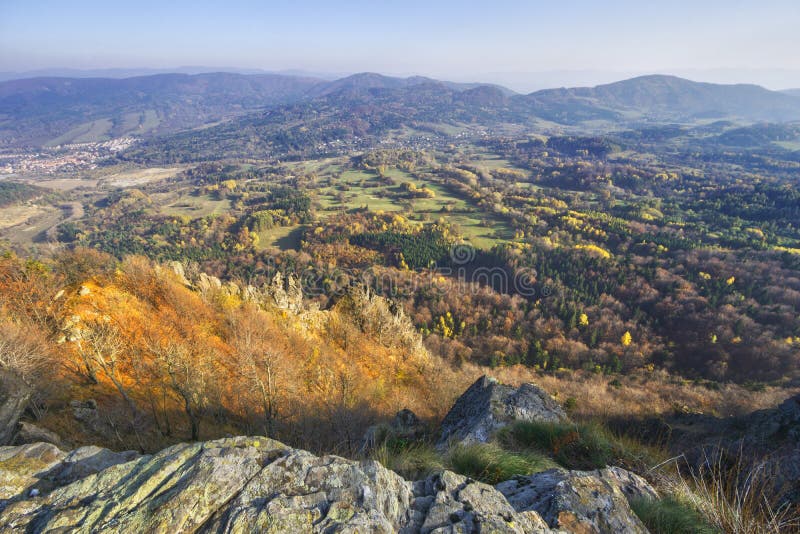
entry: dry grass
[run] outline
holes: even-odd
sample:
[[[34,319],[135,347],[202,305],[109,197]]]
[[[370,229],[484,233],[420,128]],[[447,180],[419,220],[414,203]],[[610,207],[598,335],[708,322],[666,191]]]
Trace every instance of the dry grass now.
[[[662,371],[644,371],[626,376],[609,376],[581,371],[565,371],[554,374],[541,374],[522,366],[493,369],[490,373],[502,382],[516,385],[526,382],[533,382],[547,391],[563,404],[568,399],[574,399],[570,415],[579,420],[647,417],[672,413],[678,411],[709,414],[721,417],[741,415],[757,410],[776,406],[787,398],[800,392],[798,387],[767,386],[757,391],[735,384],[706,385],[685,380]]]
[[[741,455],[732,467],[724,466],[721,461],[709,460],[707,468],[681,476],[678,472],[661,479],[662,491],[672,495],[675,499],[688,505],[699,512],[706,521],[723,532],[733,534],[772,534],[800,532],[800,519],[795,508],[784,500],[781,489],[775,487],[773,478],[764,463],[748,461]]]
[[[47,208],[41,206],[26,204],[4,207],[0,212],[0,229],[4,229],[19,225],[31,219],[47,212]]]

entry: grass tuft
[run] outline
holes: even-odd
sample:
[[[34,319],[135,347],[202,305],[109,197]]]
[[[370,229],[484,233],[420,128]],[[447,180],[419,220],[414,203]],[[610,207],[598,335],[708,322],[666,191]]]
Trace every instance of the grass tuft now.
[[[546,470],[557,466],[550,459],[543,455],[532,452],[524,453],[510,452],[493,443],[485,444],[463,445],[457,446],[450,451],[447,458],[447,464],[449,468],[458,473],[489,484],[495,484],[509,479],[515,475],[527,475]]]
[[[707,458],[706,468],[683,476],[677,475],[672,479],[672,486],[669,491],[698,511],[711,524],[723,532],[735,534],[775,534],[800,532],[800,518],[795,507],[788,502],[781,488],[776,488],[773,473],[764,464],[747,461],[741,454],[732,466],[725,463],[721,454],[716,461]]]
[[[549,455],[559,464],[570,469],[596,469],[611,465],[617,465],[635,470],[650,467],[664,458],[665,454],[658,450],[644,445],[632,439],[614,435],[607,428],[595,423],[582,424],[533,422],[519,422],[502,430],[499,437],[504,446],[510,449],[527,451],[532,450]]]
[[[419,480],[444,469],[444,465],[441,457],[433,447],[424,443],[412,444],[401,447],[392,446],[392,444],[384,442],[372,451],[370,458],[377,461],[387,468],[397,473],[408,480]]]
[[[652,534],[716,534],[721,531],[706,522],[704,518],[692,507],[672,497],[667,497],[657,500],[645,498],[631,500],[631,507]]]

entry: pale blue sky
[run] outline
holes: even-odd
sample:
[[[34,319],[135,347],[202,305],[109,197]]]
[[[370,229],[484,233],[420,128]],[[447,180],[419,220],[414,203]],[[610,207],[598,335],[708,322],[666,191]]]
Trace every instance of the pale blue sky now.
[[[374,71],[401,74],[415,73],[454,79],[484,79],[488,76],[512,78],[543,71],[573,71],[620,74],[649,72],[702,73],[715,68],[757,77],[757,69],[788,71],[786,86],[800,69],[800,0],[708,0],[657,2],[622,0],[504,0],[302,1],[192,1],[0,0],[0,71],[21,71],[55,67],[83,68],[136,67],[168,68],[183,65],[207,65],[274,70],[289,69],[329,72]]]

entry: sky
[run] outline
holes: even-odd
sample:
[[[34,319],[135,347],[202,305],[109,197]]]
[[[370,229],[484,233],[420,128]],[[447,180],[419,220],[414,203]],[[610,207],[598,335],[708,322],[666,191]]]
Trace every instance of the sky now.
[[[504,83],[519,90],[562,85],[588,85],[645,73],[670,73],[707,81],[760,83],[773,89],[800,87],[800,0],[686,0],[658,1],[608,0],[383,0],[361,1],[309,0],[282,1],[88,0],[0,0],[0,71],[24,72],[41,69],[170,68],[191,65],[276,71],[297,70],[334,75],[368,71],[399,75],[418,74],[453,80]]]

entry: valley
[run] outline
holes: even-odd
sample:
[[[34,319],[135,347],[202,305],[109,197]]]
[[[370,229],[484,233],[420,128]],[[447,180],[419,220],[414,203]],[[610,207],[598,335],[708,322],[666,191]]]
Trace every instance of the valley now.
[[[147,463],[148,453],[183,466],[179,442],[228,455],[270,454],[270,458],[338,454],[376,463],[404,496],[406,480],[427,480],[441,471],[480,482],[502,503],[504,482],[524,475],[537,484],[555,467],[559,477],[601,477],[577,472],[612,465],[640,474],[664,496],[653,504],[619,501],[628,525],[659,524],[652,516],[673,505],[698,524],[723,524],[700,506],[696,439],[714,455],[732,452],[742,426],[773,413],[781,428],[794,428],[783,411],[800,388],[800,98],[751,86],[719,86],[654,75],[597,87],[550,90],[521,95],[496,86],[454,84],[425,78],[394,78],[366,73],[333,81],[278,75],[174,75],[115,80],[26,80],[0,83],[2,174],[0,181],[0,350],[0,383],[6,407],[24,397],[4,431],[18,441],[23,430],[65,449],[87,445],[138,451],[129,468]],[[512,387],[529,383],[564,420],[520,420],[479,443],[438,444],[439,426],[465,389],[485,373]],[[368,451],[364,437],[390,426],[408,408],[421,425],[413,436],[385,434]],[[774,445],[747,441],[748,454],[776,454],[792,463],[793,434],[788,429]],[[42,453],[62,463],[67,453],[22,443],[4,453],[15,462]],[[797,505],[795,478],[788,489],[769,487],[770,505]],[[29,499],[21,493],[0,504],[0,526],[6,504],[26,522]],[[67,518],[58,501],[47,502],[55,517]],[[43,485],[67,482],[36,472]],[[758,503],[754,521],[770,521]]]

